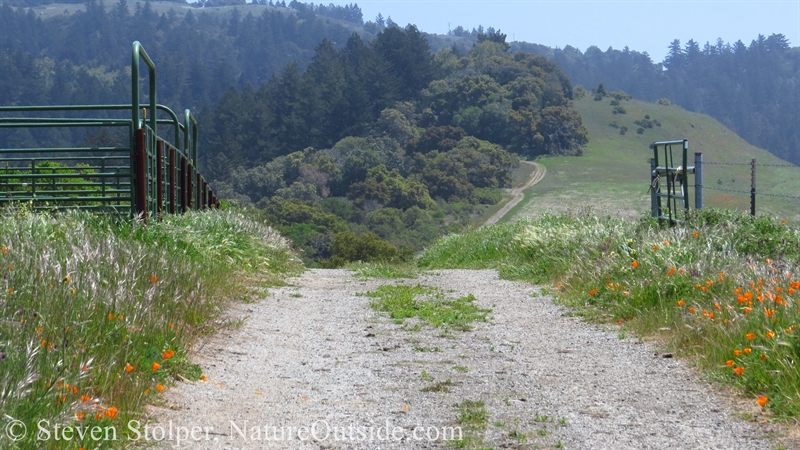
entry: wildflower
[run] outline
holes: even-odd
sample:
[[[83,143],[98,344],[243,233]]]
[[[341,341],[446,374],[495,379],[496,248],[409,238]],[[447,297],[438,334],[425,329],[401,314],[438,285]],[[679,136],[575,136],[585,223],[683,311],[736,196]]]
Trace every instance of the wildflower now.
[[[666,246],[670,245],[670,241],[663,241],[663,245]]]
[[[9,250],[8,249],[4,244],[2,247],[2,252],[4,256],[8,254]]]
[[[721,308],[721,307],[720,303],[715,303],[714,305],[716,309],[720,310]]]
[[[744,295],[744,296],[747,301],[751,301],[753,296],[753,293],[751,291],[747,291]]]
[[[156,282],[158,281],[158,277],[153,274],[153,275],[150,276],[149,280],[151,284]]]
[[[672,276],[675,273],[676,269],[675,267],[672,267],[669,269],[668,276]]]
[[[129,373],[130,372],[134,370],[134,368],[130,363],[126,363],[125,370],[125,371]]]
[[[787,327],[786,329],[785,327],[785,331],[786,333],[790,333],[792,332],[792,328],[791,327]]]
[[[760,355],[759,353],[759,357],[765,362],[769,359],[768,358],[765,354],[761,353]]]
[[[81,412],[77,412],[76,415],[75,414],[77,420],[83,420],[85,416],[85,413]]]
[[[742,351],[743,350],[737,349],[736,348],[733,352],[736,357],[739,357],[741,355]]]
[[[733,369],[735,374],[737,375],[741,375],[743,371],[743,367],[740,366]]]
[[[766,396],[762,396],[757,399],[757,403],[762,407],[765,407],[766,403],[767,403],[768,399]]]
[[[766,333],[766,337],[770,339],[774,338],[775,334],[775,332],[771,330],[770,330]]]
[[[92,398],[91,397],[84,394],[85,395],[81,395],[81,401],[84,403],[91,401]]]
[[[702,286],[704,287],[701,287],[701,290],[705,292],[707,291],[707,287],[706,286]]]
[[[695,313],[695,309],[692,307],[690,307],[689,310],[689,312],[693,314]]]
[[[732,367],[734,365],[734,361],[732,360],[727,360],[726,363],[727,366]]]
[[[706,282],[705,282],[707,286],[711,286],[713,285],[713,281],[711,280],[706,280]]]
[[[631,264],[633,269],[636,269],[638,266],[639,265],[637,261],[633,260]]]
[[[156,389],[158,392],[162,392],[165,388],[162,384],[157,384]]]
[[[207,376],[204,374],[202,374],[200,378],[201,381],[205,381],[204,382],[208,380]]]
[[[676,303],[681,307],[684,306],[685,303],[684,300],[680,300]]]
[[[714,317],[714,312],[710,312],[708,316],[709,319],[713,319]]]
[[[746,334],[745,337],[749,340],[753,340],[755,336],[755,334],[751,332],[751,333]]]
[[[105,412],[106,416],[112,419],[115,419],[117,415],[118,409],[118,408],[112,406],[108,408],[107,408]]]
[[[70,283],[71,279],[69,276],[66,276],[63,281],[67,284]]]
[[[741,295],[738,295],[737,298],[737,302],[740,304],[744,303],[745,299],[745,297]]]
[[[153,362],[152,366],[151,367],[151,371],[153,371],[153,372],[159,369],[161,366],[162,365],[157,362]]]
[[[747,347],[743,349],[743,351],[746,355],[747,354],[751,353],[752,349],[748,347]]]
[[[764,261],[768,264],[771,264],[773,262],[772,259],[768,258]]]
[[[169,349],[165,351],[162,356],[162,359],[165,360],[169,359],[173,357],[175,353],[173,350]]]
[[[95,420],[100,420],[102,417],[102,413],[98,412],[95,417]]]
[[[89,367],[87,365],[83,365],[85,366],[82,366],[81,371],[85,371],[84,372],[89,370]]]
[[[693,236],[696,237],[700,236],[699,235],[699,234],[696,230],[694,233],[693,231]]]
[[[108,316],[107,315],[109,321],[112,321],[114,319],[114,315],[111,313],[109,313]]]
[[[654,251],[656,251],[660,248],[656,245],[653,245],[652,247]]]

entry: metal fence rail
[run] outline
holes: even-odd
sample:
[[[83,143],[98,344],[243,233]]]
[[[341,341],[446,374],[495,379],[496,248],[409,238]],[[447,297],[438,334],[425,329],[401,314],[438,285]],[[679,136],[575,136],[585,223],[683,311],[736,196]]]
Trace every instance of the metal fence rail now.
[[[155,66],[139,42],[134,42],[132,56],[132,100],[130,104],[96,105],[0,106],[0,129],[83,128],[112,127],[125,129],[129,138],[127,146],[101,147],[54,147],[0,148],[0,206],[25,202],[37,209],[72,208],[107,210],[138,215],[144,220],[166,213],[177,214],[192,210],[219,206],[219,202],[203,177],[196,169],[198,123],[189,110],[184,110],[183,123],[171,109],[156,103],[156,85]],[[141,59],[147,64],[149,79],[148,106],[140,105],[139,66]],[[171,142],[158,135],[158,124],[173,126],[174,134]],[[116,116],[111,118],[69,117],[78,114]],[[170,119],[158,119],[159,111],[168,115]],[[126,110],[131,114],[128,118],[122,117]]]

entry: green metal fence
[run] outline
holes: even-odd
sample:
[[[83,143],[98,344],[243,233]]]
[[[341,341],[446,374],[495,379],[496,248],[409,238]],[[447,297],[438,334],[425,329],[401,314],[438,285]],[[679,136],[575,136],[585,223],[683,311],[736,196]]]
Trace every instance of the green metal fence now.
[[[126,146],[102,147],[52,147],[0,148],[0,207],[15,203],[30,203],[35,209],[72,208],[108,210],[140,216],[145,221],[165,213],[178,214],[191,209],[218,207],[219,203],[203,177],[196,169],[197,153],[197,121],[188,109],[184,111],[183,122],[171,109],[156,103],[156,67],[139,42],[134,42],[132,56],[132,100],[130,104],[100,105],[23,106],[0,106],[0,129],[75,128],[115,127],[124,129],[128,137]],[[148,105],[140,105],[139,72],[141,59],[147,64],[149,79]],[[170,141],[158,135],[158,124],[171,126],[175,131]],[[72,117],[79,114],[112,116],[114,118]],[[170,117],[159,119],[159,112]],[[124,118],[126,110],[131,114]]]

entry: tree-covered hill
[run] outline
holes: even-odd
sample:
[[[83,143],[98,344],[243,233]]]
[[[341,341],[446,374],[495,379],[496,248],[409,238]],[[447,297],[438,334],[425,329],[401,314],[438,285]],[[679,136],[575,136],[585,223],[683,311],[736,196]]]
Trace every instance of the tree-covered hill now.
[[[621,90],[639,99],[652,102],[664,98],[689,110],[710,115],[732,129],[752,144],[766,149],[781,158],[800,164],[800,78],[800,47],[792,48],[783,34],[774,34],[767,36],[760,35],[748,45],[740,40],[732,44],[720,40],[702,45],[692,39],[682,46],[678,39],[669,44],[669,54],[662,63],[653,62],[648,54],[628,49],[618,50],[610,48],[604,52],[596,47],[591,47],[584,52],[570,46],[560,49],[525,43],[512,43],[512,49],[528,51],[545,56],[557,63],[576,85],[593,88],[602,83],[606,89],[617,91]]]
[[[221,197],[260,207],[266,216],[303,249],[306,261],[334,265],[367,255],[382,259],[401,259],[443,233],[467,226],[479,205],[499,202],[502,188],[510,187],[519,156],[580,154],[588,135],[571,103],[572,84],[563,72],[546,58],[523,52],[511,53],[504,35],[491,29],[478,35],[474,47],[445,47],[434,53],[426,36],[412,25],[402,28],[388,19],[362,24],[363,35],[352,31],[359,23],[331,16],[332,12],[295,2],[259,4],[260,16],[230,8],[227,14],[203,8],[180,15],[172,8],[159,15],[150,2],[135,4],[132,11],[124,0],[107,9],[104,4],[89,0],[84,10],[44,21],[31,10],[0,7],[0,56],[5,61],[0,76],[0,104],[77,104],[126,102],[129,92],[130,41],[140,40],[158,66],[159,102],[177,109],[188,107],[196,111],[202,130],[200,168]],[[84,137],[71,131],[43,135],[20,130],[0,134],[0,142],[22,147],[45,141],[80,141],[109,146],[119,137],[99,132]]]

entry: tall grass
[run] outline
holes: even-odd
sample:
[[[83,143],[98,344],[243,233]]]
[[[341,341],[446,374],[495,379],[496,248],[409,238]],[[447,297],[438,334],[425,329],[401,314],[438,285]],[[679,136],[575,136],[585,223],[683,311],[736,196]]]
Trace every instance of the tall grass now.
[[[181,377],[196,380],[202,376],[201,368],[190,364],[187,353],[194,338],[215,328],[225,300],[242,293],[234,282],[239,274],[260,272],[277,274],[300,268],[286,241],[274,231],[235,212],[200,212],[165,218],[161,222],[144,225],[83,212],[66,212],[50,215],[33,213],[23,209],[0,211],[0,274],[3,284],[0,293],[0,422],[4,427],[13,421],[21,421],[29,432],[18,441],[0,437],[0,448],[95,448],[98,443],[89,436],[71,441],[37,440],[37,427],[42,419],[51,431],[55,425],[76,427],[113,426],[124,443],[127,421],[141,418],[144,406],[155,399],[168,383]],[[103,444],[118,447],[120,442]]]
[[[690,215],[683,226],[665,227],[649,218],[632,222],[591,217],[552,216],[489,227],[466,234],[446,237],[424,252],[419,261],[423,268],[497,268],[503,277],[554,283],[561,300],[595,319],[618,322],[643,335],[657,336],[668,348],[689,356],[714,377],[737,387],[746,395],[756,397],[776,416],[797,417],[800,412],[800,370],[796,363],[800,358],[800,291],[800,232],[784,222],[767,217],[752,218],[744,214],[710,210]]]

